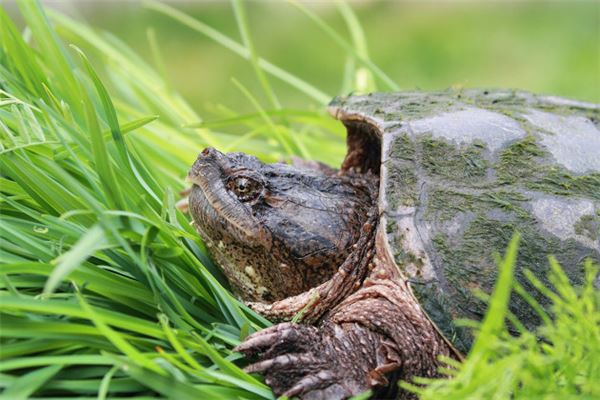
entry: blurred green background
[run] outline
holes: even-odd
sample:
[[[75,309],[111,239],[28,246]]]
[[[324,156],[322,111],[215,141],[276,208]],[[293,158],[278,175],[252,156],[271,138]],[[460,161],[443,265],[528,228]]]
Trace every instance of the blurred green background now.
[[[350,3],[364,30],[370,57],[403,89],[442,89],[451,86],[478,87],[510,87],[565,96],[600,103],[600,1],[530,2],[508,1],[358,1]],[[175,91],[181,93],[204,118],[209,118],[216,104],[223,104],[239,112],[255,111],[231,80],[233,76],[261,100],[261,90],[249,63],[206,37],[167,17],[145,7],[144,3],[115,1],[100,2],[50,1],[45,3],[86,21],[94,27],[110,32],[138,51],[145,60],[153,59],[148,40],[148,30],[153,29],[163,58],[165,75]],[[347,54],[294,6],[282,1],[254,1],[247,4],[249,27],[260,56],[307,81],[331,96],[342,94],[342,78]],[[190,1],[169,3],[239,42],[240,37],[232,7],[228,1]],[[350,33],[334,1],[302,2],[350,41]],[[299,98],[297,92],[273,78],[272,83],[284,107],[306,107],[308,98]]]

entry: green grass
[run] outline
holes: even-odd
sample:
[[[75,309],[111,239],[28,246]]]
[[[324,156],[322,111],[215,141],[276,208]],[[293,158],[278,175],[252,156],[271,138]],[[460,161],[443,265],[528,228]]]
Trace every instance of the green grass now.
[[[231,82],[254,111],[241,114],[224,106],[214,107],[219,118],[205,121],[166,83],[158,40],[149,34],[154,66],[148,64],[118,39],[29,1],[20,1],[19,8],[28,29],[20,33],[6,13],[0,9],[0,315],[1,319],[0,384],[3,399],[55,397],[104,398],[274,398],[266,384],[240,370],[239,356],[230,350],[247,335],[270,324],[231,296],[218,269],[211,263],[188,218],[175,208],[189,166],[204,146],[252,153],[269,162],[300,155],[334,164],[344,155],[344,128],[325,114],[323,105],[330,97],[311,84],[257,55],[243,2],[233,2],[241,43],[167,5],[150,3],[148,8],[209,37],[248,61],[263,92],[259,96],[242,81]],[[598,297],[589,284],[577,293],[565,283],[557,267],[553,271],[558,295],[553,295],[555,312],[539,333],[545,342],[526,332],[514,339],[502,329],[505,310],[502,300],[511,286],[509,261],[491,304],[499,308],[481,325],[477,345],[451,381],[434,382],[422,395],[464,398],[474,393],[495,393],[496,387],[485,379],[502,371],[512,371],[511,380],[497,396],[508,398],[510,392],[542,397],[559,388],[567,393],[598,395]],[[351,33],[348,40],[300,4],[296,4],[351,60],[340,77],[346,90],[364,90],[392,87],[393,82],[369,60],[362,30],[349,6],[339,5],[340,12]],[[285,107],[272,83],[274,79],[306,99],[307,106],[299,110]],[[518,358],[520,368],[505,367]]]

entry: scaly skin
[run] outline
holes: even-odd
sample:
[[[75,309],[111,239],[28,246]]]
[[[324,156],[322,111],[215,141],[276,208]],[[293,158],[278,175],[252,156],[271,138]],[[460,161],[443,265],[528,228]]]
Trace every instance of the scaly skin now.
[[[328,280],[342,263],[360,235],[360,231],[372,202],[372,195],[363,178],[325,174],[322,170],[301,170],[282,164],[264,165],[254,157],[239,153],[223,154],[213,149],[206,149],[198,158],[188,177],[194,184],[189,199],[189,206],[197,227],[213,257],[222,268],[238,294],[247,301],[272,302],[302,293]]]
[[[350,169],[342,175],[317,166],[317,170],[303,170],[281,165],[264,165],[252,157],[239,154],[225,155],[208,148],[199,157],[189,176],[194,184],[190,197],[190,209],[197,227],[215,259],[221,264],[236,290],[258,312],[274,320],[287,321],[299,313],[301,324],[286,322],[252,335],[236,349],[256,359],[246,370],[263,373],[276,395],[298,396],[303,399],[343,399],[372,388],[380,389],[379,396],[412,397],[407,392],[396,393],[396,379],[409,379],[414,376],[436,377],[440,354],[451,357],[454,353],[420,308],[407,283],[390,259],[378,227],[377,198],[377,177],[371,173],[356,174]],[[314,262],[302,263],[288,258],[296,249],[317,248],[311,253]],[[253,179],[250,184],[244,180],[241,190],[231,184],[240,172]],[[278,286],[283,282],[302,289],[290,292]],[[283,274],[278,281],[269,279],[269,274]],[[290,221],[294,222],[293,238],[289,232]],[[252,262],[252,274],[247,273],[248,262]],[[265,289],[253,289],[252,283]],[[333,249],[321,244],[335,244]],[[295,190],[300,185],[303,194]]]
[[[315,326],[283,323],[252,335],[236,349],[249,356],[259,356],[260,360],[246,368],[250,372],[262,372],[266,377],[266,381],[277,395],[298,396],[304,399],[342,399],[373,388],[378,388],[377,398],[413,398],[408,392],[395,393],[394,383],[399,379],[409,380],[414,376],[435,377],[440,364],[437,360],[440,355],[456,357],[455,353],[435,329],[417,304],[405,281],[401,279],[397,271],[388,261],[375,255],[371,263],[372,269],[360,287],[322,317]]]

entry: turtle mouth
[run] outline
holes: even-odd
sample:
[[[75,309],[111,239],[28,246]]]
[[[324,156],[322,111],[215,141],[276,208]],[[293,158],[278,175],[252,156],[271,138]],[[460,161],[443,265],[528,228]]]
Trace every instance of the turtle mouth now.
[[[224,182],[232,166],[224,154],[212,148],[206,148],[197,158],[188,175],[188,180],[193,183],[189,198],[190,210],[196,225],[208,230],[226,231],[240,243],[244,243],[248,246],[263,246],[270,249],[271,241],[270,233],[261,226],[249,210],[228,192]]]
[[[378,175],[380,171],[381,157],[382,130],[375,121],[369,119],[361,115],[355,114],[347,113],[336,107],[330,107],[329,111],[332,116],[342,122],[346,128],[347,132],[347,153],[341,167],[341,171],[345,173],[354,172],[363,174],[370,173]]]

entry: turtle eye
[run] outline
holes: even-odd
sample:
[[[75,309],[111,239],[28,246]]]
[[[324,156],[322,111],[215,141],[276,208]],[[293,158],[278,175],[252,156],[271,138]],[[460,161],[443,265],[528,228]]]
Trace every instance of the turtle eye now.
[[[234,193],[240,201],[245,202],[251,201],[257,198],[262,193],[263,189],[262,183],[254,179],[247,176],[239,176],[231,179],[228,183],[228,189]]]

